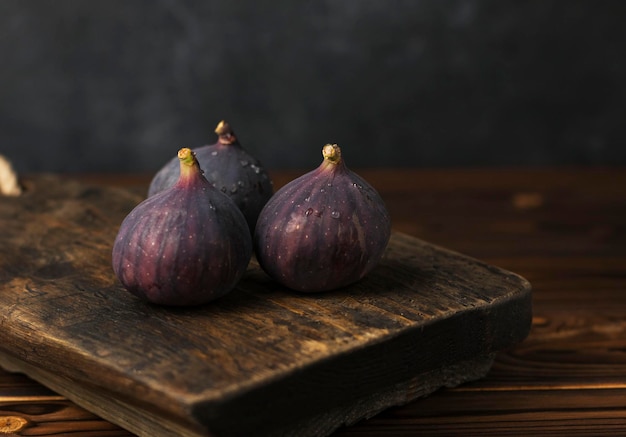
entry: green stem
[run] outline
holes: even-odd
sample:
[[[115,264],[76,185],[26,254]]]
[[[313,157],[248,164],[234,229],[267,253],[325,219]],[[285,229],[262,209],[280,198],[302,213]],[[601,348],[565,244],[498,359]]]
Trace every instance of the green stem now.
[[[187,148],[181,148],[178,152],[178,158],[180,161],[180,169],[181,175],[189,176],[190,174],[194,173],[194,170],[198,167],[198,163],[194,153],[191,149]]]

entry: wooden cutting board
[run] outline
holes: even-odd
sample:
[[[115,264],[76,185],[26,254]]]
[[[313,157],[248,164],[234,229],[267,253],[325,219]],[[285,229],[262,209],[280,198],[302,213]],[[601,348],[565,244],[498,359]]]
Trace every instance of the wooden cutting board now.
[[[313,295],[296,294],[272,282],[253,261],[240,285],[228,295],[204,307],[171,309],[143,303],[124,290],[114,276],[110,264],[112,243],[123,218],[142,197],[121,189],[85,185],[48,174],[23,180],[27,191],[20,197],[0,199],[0,365],[8,369],[23,372],[98,415],[139,435],[212,436],[325,436],[339,427],[429,394],[443,386],[453,386],[486,376],[496,352],[526,338],[531,324],[531,285],[518,275],[400,233],[394,233],[382,263],[360,283],[335,292]]]

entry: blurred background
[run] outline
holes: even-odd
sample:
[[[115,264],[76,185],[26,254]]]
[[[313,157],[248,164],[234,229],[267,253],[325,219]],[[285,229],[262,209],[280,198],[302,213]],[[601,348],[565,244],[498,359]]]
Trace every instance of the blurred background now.
[[[356,0],[297,2],[284,0],[233,2],[160,0],[71,1],[3,0],[0,4],[0,150],[20,172],[154,172],[183,146],[194,147],[215,142],[214,128],[222,118],[230,122],[245,148],[261,159],[266,168],[314,168],[321,162],[321,146],[330,141],[341,145],[349,167],[409,167],[603,165],[626,165],[626,1],[553,1],[425,0],[391,1]]]

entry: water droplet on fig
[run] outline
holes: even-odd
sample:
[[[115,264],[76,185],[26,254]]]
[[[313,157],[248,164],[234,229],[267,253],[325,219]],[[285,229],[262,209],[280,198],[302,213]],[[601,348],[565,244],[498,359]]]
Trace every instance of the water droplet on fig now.
[[[309,216],[314,212],[313,208],[309,208],[305,211],[305,215],[307,216]]]
[[[325,191],[325,189],[324,188],[320,188],[320,193],[326,192]]]
[[[331,215],[331,217],[336,219],[340,218],[341,214],[339,211],[337,211],[333,210],[330,215]]]
[[[242,180],[238,180],[237,183],[238,186],[240,187],[244,187],[245,185],[245,184]]]
[[[215,156],[219,153],[216,151],[212,151],[211,154],[213,156]]]
[[[310,196],[308,196],[303,200],[306,202],[310,202]]]
[[[238,189],[238,188],[236,184],[234,184],[231,186],[230,193],[232,194],[236,193]]]
[[[249,162],[246,160],[240,160],[240,163],[242,167],[245,167],[249,165]]]

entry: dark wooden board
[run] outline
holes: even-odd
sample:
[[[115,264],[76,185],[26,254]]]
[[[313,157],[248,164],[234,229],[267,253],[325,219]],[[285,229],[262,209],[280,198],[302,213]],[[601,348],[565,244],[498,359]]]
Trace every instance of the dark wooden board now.
[[[0,366],[23,372],[101,416],[140,435],[327,435],[342,424],[349,424],[394,405],[403,404],[445,386],[453,386],[485,376],[495,353],[525,339],[531,324],[531,285],[518,275],[400,233],[394,233],[383,261],[368,277],[353,286],[327,294],[299,295],[275,284],[252,262],[242,282],[232,293],[204,307],[180,309],[158,307],[138,301],[120,286],[109,267],[112,243],[121,220],[142,197],[127,190],[85,185],[50,175],[25,179],[26,191],[21,197],[0,199]]]

